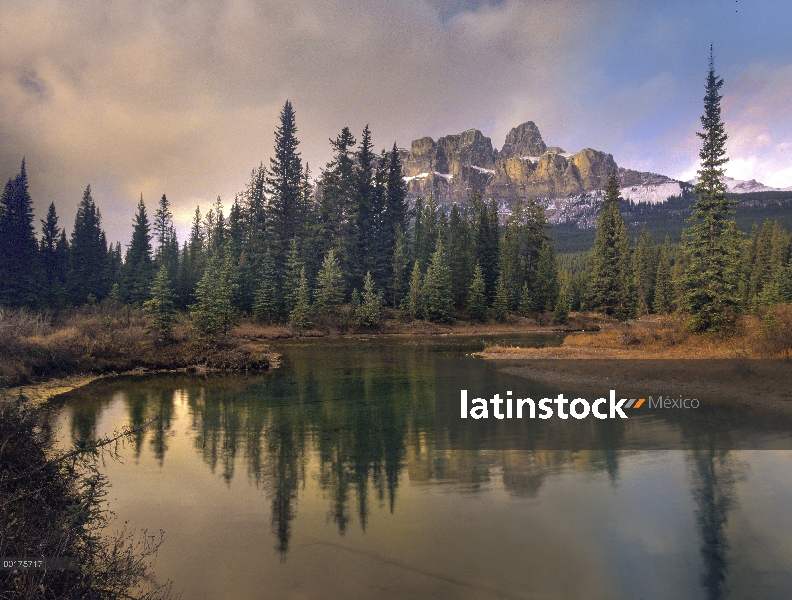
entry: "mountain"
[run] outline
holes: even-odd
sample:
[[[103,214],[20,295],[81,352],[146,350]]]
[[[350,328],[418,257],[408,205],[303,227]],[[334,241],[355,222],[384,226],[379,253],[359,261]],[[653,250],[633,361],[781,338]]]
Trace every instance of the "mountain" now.
[[[498,200],[505,215],[519,198],[537,198],[544,204],[551,224],[575,220],[581,226],[591,226],[609,176],[616,168],[623,185],[623,197],[639,202],[664,202],[669,196],[680,195],[689,185],[655,173],[641,172],[619,167],[611,154],[589,148],[570,154],[560,147],[547,145],[535,123],[530,121],[510,130],[501,149],[494,149],[491,140],[476,129],[440,138],[436,141],[427,136],[412,142],[409,150],[400,151],[409,192],[412,198],[433,194],[440,204],[466,203],[472,193],[479,192],[482,196]]]
[[[776,188],[765,185],[753,179],[747,181],[741,180],[737,180],[725,175],[724,180],[727,186],[729,193],[740,194],[745,194],[759,192],[779,192],[792,191],[792,187],[784,188]],[[698,179],[695,178],[686,182],[693,185],[698,184]]]
[[[677,242],[694,200],[693,190],[696,180],[684,182],[660,174],[636,171],[617,165],[611,154],[588,148],[572,154],[559,147],[546,145],[535,123],[530,121],[510,130],[500,151],[493,147],[491,139],[475,128],[434,140],[428,136],[412,141],[409,150],[399,149],[410,198],[434,196],[440,205],[466,204],[472,193],[479,192],[483,197],[498,199],[501,217],[505,218],[518,198],[536,198],[544,206],[559,252],[572,252],[588,249],[593,241],[594,228],[608,178],[615,167],[621,181],[621,195],[625,200],[622,209],[631,236],[640,234],[641,228],[648,228],[659,241],[668,233]],[[751,223],[770,218],[792,227],[792,188],[781,190],[766,186],[754,180],[740,181],[726,177],[729,195],[741,200],[737,213],[738,226],[750,228]]]

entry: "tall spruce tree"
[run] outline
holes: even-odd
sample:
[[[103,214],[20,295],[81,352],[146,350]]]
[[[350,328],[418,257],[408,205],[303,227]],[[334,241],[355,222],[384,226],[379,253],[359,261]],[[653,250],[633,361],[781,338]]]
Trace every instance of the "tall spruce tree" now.
[[[179,246],[169,202],[165,194],[163,194],[154,215],[153,225],[154,239],[156,243],[155,256],[155,261],[160,265],[164,264],[168,271],[169,282],[177,281],[179,265]]]
[[[132,238],[126,253],[123,270],[123,277],[122,296],[127,303],[139,306],[149,298],[150,288],[154,273],[154,266],[152,251],[150,225],[145,205],[141,194],[134,221]]]
[[[469,284],[472,278],[471,259],[471,241],[470,230],[465,209],[455,203],[451,210],[449,222],[449,242],[448,259],[451,272],[455,308],[464,309],[467,304]]]
[[[269,323],[273,323],[277,321],[279,314],[277,279],[275,271],[275,263],[271,253],[267,251],[262,262],[261,270],[261,274],[253,305],[253,314],[256,319],[262,322]]]
[[[410,319],[414,320],[419,319],[424,317],[423,287],[423,278],[418,261],[416,259],[411,275],[408,293],[404,300],[404,312]]]
[[[65,294],[66,277],[68,266],[68,247],[63,230],[58,225],[58,218],[54,203],[50,203],[45,219],[41,220],[42,228],[42,235],[39,246],[42,274],[42,292],[44,303],[48,306],[57,308],[63,305],[66,299]]]
[[[486,320],[486,309],[485,284],[483,276],[483,272],[479,264],[476,264],[473,274],[472,281],[470,285],[467,304],[467,311],[470,318],[482,322]]]
[[[68,279],[69,297],[71,303],[77,305],[84,304],[90,296],[98,300],[103,299],[107,294],[112,283],[106,279],[108,252],[106,237],[101,228],[101,215],[92,198],[90,185],[88,185],[78,208],[69,246],[70,264]]]
[[[591,262],[587,305],[594,310],[601,310],[609,315],[613,315],[620,319],[626,319],[631,316],[633,303],[630,253],[626,227],[619,206],[621,199],[618,179],[615,169],[610,176],[607,186],[605,199],[598,220]]]
[[[357,234],[355,230],[357,223],[356,205],[355,201],[357,186],[354,151],[356,141],[349,128],[344,127],[336,139],[331,141],[334,155],[321,177],[321,190],[316,250],[325,256],[330,249],[334,249],[344,278],[345,285],[349,283],[351,268],[349,261],[356,254]]]
[[[189,239],[182,252],[179,264],[178,301],[180,307],[185,308],[193,303],[196,286],[202,275],[205,264],[205,256],[204,252],[205,244],[203,225],[200,208],[196,207],[190,231]]]
[[[287,100],[280,114],[280,123],[275,132],[275,142],[274,155],[270,160],[269,172],[266,181],[267,190],[269,194],[268,215],[267,221],[270,244],[278,273],[283,272],[290,242],[294,237],[303,235],[304,217],[301,213],[303,186],[303,169],[300,154],[297,150],[299,142],[296,136],[297,132],[295,114],[291,102]]]
[[[642,228],[640,237],[635,245],[633,255],[633,268],[634,284],[636,291],[637,310],[638,314],[646,314],[652,311],[657,270],[657,258],[651,231]]]
[[[404,235],[408,228],[407,215],[407,186],[403,178],[402,164],[395,142],[392,149],[387,156],[387,171],[385,183],[385,203],[380,236],[385,264],[382,269],[386,273],[394,273],[394,270],[399,270],[403,273],[407,272],[406,262],[395,265],[397,249],[399,235]],[[383,287],[394,297],[395,304],[399,302],[405,293],[403,288],[396,290],[391,287],[391,281]],[[400,279],[399,284],[403,283],[405,279]],[[396,285],[396,280],[392,279],[392,283]],[[397,259],[403,261],[401,256]]]
[[[34,231],[32,202],[29,192],[24,158],[21,164],[20,173],[8,181],[0,199],[0,305],[13,307],[24,306],[34,306],[39,303],[40,283],[40,275],[37,250],[38,246]]]
[[[394,307],[398,307],[409,290],[409,253],[406,236],[402,228],[397,228],[395,238],[395,243],[392,260],[392,268],[391,272],[392,276],[390,288],[391,292],[390,298]]]
[[[539,312],[554,310],[557,300],[559,291],[558,268],[553,245],[548,241],[544,241],[539,251],[538,255],[535,280],[532,289],[532,298],[534,305],[534,311]]]
[[[725,171],[724,166],[727,161],[725,144],[728,137],[721,117],[720,90],[724,81],[715,74],[713,53],[711,47],[704,105],[704,114],[701,118],[703,131],[696,133],[703,142],[700,152],[701,166],[697,173],[699,181],[695,188],[696,199],[693,206],[685,249],[687,267],[684,276],[685,292],[682,305],[691,315],[690,327],[695,331],[715,331],[724,329],[733,323],[739,302],[737,284],[736,261],[738,257],[739,237],[733,217],[736,200],[726,198],[727,187],[724,180]]]
[[[365,274],[375,269],[376,273],[377,226],[380,215],[376,212],[377,196],[375,186],[375,156],[372,149],[371,133],[367,124],[365,125],[355,157],[355,176],[356,184],[354,204],[354,211],[356,219],[356,227],[352,229],[350,233],[353,237],[349,242],[349,286],[353,289],[358,289],[362,287]]]
[[[653,303],[653,312],[657,314],[670,314],[674,309],[674,291],[671,276],[670,251],[670,243],[668,233],[664,242],[660,249],[657,265]]]
[[[499,259],[500,249],[497,205],[495,201],[485,202],[477,192],[470,198],[470,205],[473,213],[474,231],[473,236],[474,256],[475,260],[481,267],[485,283],[485,295],[489,305],[494,299],[499,269]]]

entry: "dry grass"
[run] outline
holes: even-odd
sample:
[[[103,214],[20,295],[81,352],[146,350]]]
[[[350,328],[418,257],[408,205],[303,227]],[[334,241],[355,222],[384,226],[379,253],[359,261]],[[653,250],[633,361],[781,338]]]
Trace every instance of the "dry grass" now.
[[[3,322],[17,325],[0,327],[0,387],[16,386],[46,379],[77,374],[98,374],[139,370],[199,369],[204,370],[242,370],[267,368],[273,357],[265,347],[243,348],[244,341],[232,336],[214,342],[193,340],[189,334],[189,324],[183,315],[173,331],[173,342],[158,346],[145,330],[145,321],[140,313],[106,305],[85,307],[68,312],[43,324],[35,324],[35,320],[20,318],[5,310]]]
[[[792,305],[779,305],[757,315],[742,315],[732,332],[713,334],[709,333],[695,334],[688,331],[686,318],[679,315],[662,316],[654,315],[626,323],[606,322],[598,332],[572,333],[566,337],[561,347],[533,348],[511,348],[496,346],[486,348],[480,355],[492,358],[631,358],[675,359],[736,358],[789,358],[792,354]]]

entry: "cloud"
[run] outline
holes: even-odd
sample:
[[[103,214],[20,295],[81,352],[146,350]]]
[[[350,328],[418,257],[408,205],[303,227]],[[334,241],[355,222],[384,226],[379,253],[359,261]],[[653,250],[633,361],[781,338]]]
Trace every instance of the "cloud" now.
[[[690,160],[679,156],[680,140],[690,139],[697,123],[695,113],[679,116],[680,99],[690,94],[687,79],[673,62],[682,54],[657,50],[676,21],[672,13],[635,29],[642,12],[626,0],[398,0],[308,0],[298,3],[282,0],[151,1],[135,3],[135,9],[98,0],[33,2],[3,2],[3,29],[0,45],[0,175],[12,176],[26,155],[33,199],[40,215],[52,200],[69,230],[84,187],[90,182],[111,240],[128,242],[135,205],[141,192],[150,208],[166,192],[180,221],[179,234],[184,235],[196,203],[208,207],[219,194],[227,205],[245,185],[251,170],[271,155],[278,114],[287,97],[296,107],[301,152],[316,176],[331,156],[327,140],[349,125],[357,136],[368,122],[377,147],[404,146],[422,135],[440,136],[478,126],[500,146],[510,127],[534,119],[548,142],[573,150],[589,146],[612,152],[622,164],[662,170]],[[739,153],[750,150],[749,127],[765,122],[784,107],[755,95],[753,104],[736,107],[732,141],[746,140]],[[767,149],[791,141],[780,129],[768,126],[755,132]],[[769,68],[751,75],[766,81],[767,91],[785,91],[783,76]],[[633,63],[653,51],[666,58],[650,68]],[[697,73],[696,103],[704,73]]]

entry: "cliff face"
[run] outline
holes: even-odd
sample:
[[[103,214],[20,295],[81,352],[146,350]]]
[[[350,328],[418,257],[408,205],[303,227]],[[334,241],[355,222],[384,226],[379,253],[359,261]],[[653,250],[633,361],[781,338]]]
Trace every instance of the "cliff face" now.
[[[494,149],[491,140],[475,129],[439,138],[436,142],[428,137],[413,141],[409,151],[402,151],[402,159],[409,191],[412,198],[434,194],[440,204],[465,203],[473,192],[480,192],[482,196],[495,198],[508,209],[518,198],[540,198],[547,206],[579,201],[588,202],[606,187],[608,178],[613,169],[617,169],[623,186],[642,186],[668,183],[674,181],[664,176],[618,168],[611,154],[587,148],[575,153],[567,153],[559,147],[547,147],[535,123],[529,121],[511,129],[500,152]]]

